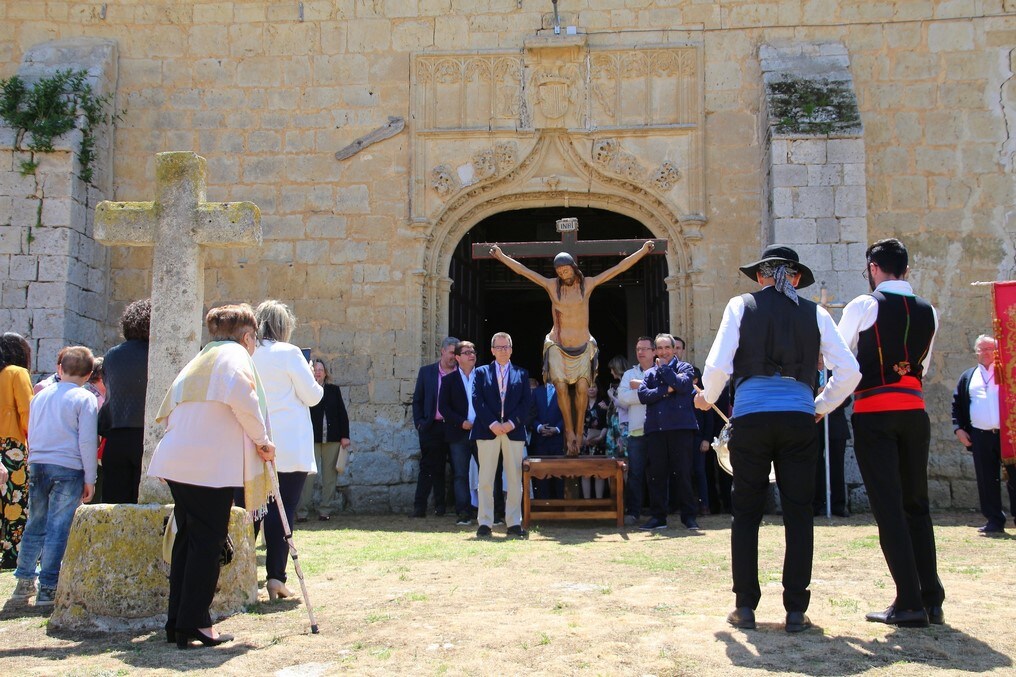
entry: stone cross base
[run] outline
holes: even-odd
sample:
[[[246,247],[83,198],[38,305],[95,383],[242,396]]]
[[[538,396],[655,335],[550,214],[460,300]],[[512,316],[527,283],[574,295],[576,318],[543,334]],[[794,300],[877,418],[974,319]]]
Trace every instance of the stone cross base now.
[[[162,559],[163,520],[171,511],[172,505],[107,505],[83,505],[76,510],[61,570],[54,611],[49,622],[51,627],[62,629],[112,631],[150,630],[163,627],[166,620],[169,566]],[[253,531],[244,510],[233,507],[228,530],[235,547],[234,561],[222,568],[211,612],[214,620],[241,612],[257,599],[256,563]]]

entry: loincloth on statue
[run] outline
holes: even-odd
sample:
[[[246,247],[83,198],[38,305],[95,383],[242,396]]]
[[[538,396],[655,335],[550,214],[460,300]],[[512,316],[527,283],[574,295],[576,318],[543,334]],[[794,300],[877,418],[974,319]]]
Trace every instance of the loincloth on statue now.
[[[575,348],[566,348],[554,342],[548,334],[545,338],[543,354],[543,374],[545,383],[559,383],[574,384],[584,378],[588,384],[593,384],[598,368],[598,347],[595,339],[591,337],[585,345]]]

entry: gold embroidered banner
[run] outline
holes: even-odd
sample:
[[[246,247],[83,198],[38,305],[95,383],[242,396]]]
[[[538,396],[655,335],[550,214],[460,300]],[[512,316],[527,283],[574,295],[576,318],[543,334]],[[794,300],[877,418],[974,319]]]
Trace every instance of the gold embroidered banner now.
[[[992,287],[993,322],[997,344],[995,372],[998,381],[1000,401],[999,405],[1000,421],[1001,454],[1003,463],[1011,465],[1016,464],[1016,281],[995,282]]]

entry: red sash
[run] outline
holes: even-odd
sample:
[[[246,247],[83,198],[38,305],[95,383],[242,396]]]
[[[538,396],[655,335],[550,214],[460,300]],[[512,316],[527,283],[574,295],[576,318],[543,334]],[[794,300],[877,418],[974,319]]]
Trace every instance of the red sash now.
[[[993,323],[997,342],[995,373],[999,388],[999,399],[1001,452],[1002,462],[1008,465],[1016,465],[1016,281],[996,282],[992,286]]]

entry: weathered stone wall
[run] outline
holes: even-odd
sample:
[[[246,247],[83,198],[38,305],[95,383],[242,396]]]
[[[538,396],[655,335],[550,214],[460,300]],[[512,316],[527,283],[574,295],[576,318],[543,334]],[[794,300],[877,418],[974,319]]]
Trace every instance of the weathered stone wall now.
[[[108,342],[108,251],[92,239],[93,206],[112,190],[112,132],[107,126],[97,129],[91,183],[83,182],[77,154],[82,135],[78,129],[57,139],[54,152],[35,156],[26,150],[30,135],[18,145],[15,130],[0,125],[0,314],[0,327],[21,333],[31,339],[33,371],[52,373],[58,351],[69,343],[101,348]],[[115,90],[117,45],[111,40],[79,38],[34,46],[26,52],[16,73],[28,84],[66,69],[85,70],[96,97]],[[25,162],[39,163],[34,172],[22,169]]]
[[[407,507],[416,442],[405,422],[416,370],[436,337],[423,335],[421,311],[421,279],[431,240],[426,223],[410,224],[413,120],[409,119],[411,54],[424,51],[521,49],[525,38],[547,34],[549,3],[535,0],[390,0],[384,3],[304,0],[302,21],[297,4],[260,1],[116,2],[0,2],[0,74],[12,75],[26,49],[46,40],[76,36],[108,37],[119,44],[119,97],[128,114],[116,131],[114,200],[149,194],[153,152],[193,149],[209,161],[209,201],[252,200],[262,208],[265,248],[210,252],[205,286],[208,304],[273,297],[292,303],[301,322],[293,341],[313,348],[327,361],[349,404],[356,452],[346,481],[353,510],[361,499],[379,510]],[[987,294],[967,283],[1016,276],[1013,212],[1013,161],[1016,108],[1011,52],[1016,44],[1016,4],[1011,0],[795,0],[703,2],[699,0],[631,0],[621,3],[561,0],[562,22],[586,34],[589,47],[692,44],[702,46],[707,222],[690,249],[689,327],[679,327],[700,362],[711,341],[726,298],[749,288],[732,264],[753,259],[763,242],[760,44],[838,42],[846,46],[863,121],[869,239],[898,235],[911,247],[914,286],[939,306],[943,321],[927,386],[934,431],[934,501],[940,505],[974,505],[969,458],[956,450],[948,420],[950,390],[962,369],[972,363],[971,340],[989,327]],[[126,301],[148,294],[150,252],[113,249],[107,322],[112,325]],[[407,131],[338,162],[334,152],[386,123],[390,115],[407,116]]]

